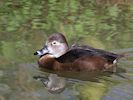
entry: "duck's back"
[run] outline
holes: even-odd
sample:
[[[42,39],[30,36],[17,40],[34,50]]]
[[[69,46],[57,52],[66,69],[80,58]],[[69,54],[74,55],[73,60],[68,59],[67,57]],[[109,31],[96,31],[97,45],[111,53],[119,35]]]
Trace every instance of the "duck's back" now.
[[[88,50],[78,49],[72,49],[70,50],[66,53],[58,58],[56,58],[57,61],[61,63],[65,63],[74,62],[76,59],[87,56],[88,57],[94,56],[95,55],[94,52]]]
[[[123,55],[119,54],[117,54],[110,52],[100,49],[97,49],[90,46],[84,45],[74,45],[70,48],[73,49],[78,49],[87,50],[87,51],[92,53],[93,54],[101,56],[105,58],[105,60],[106,58],[108,62],[113,63],[113,61],[119,58],[123,57]]]

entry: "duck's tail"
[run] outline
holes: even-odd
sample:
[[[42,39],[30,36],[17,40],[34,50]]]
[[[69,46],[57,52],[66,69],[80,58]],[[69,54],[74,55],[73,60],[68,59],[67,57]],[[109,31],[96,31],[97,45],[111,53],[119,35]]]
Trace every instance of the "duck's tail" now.
[[[115,73],[117,69],[117,64],[119,60],[119,59],[123,58],[127,58],[127,54],[118,54],[115,60],[113,60],[113,66],[112,64],[113,68],[112,72],[114,72]]]
[[[129,56],[125,53],[121,53],[123,54],[118,54],[118,55],[116,59],[117,60],[121,59],[122,58],[127,58]]]
[[[116,59],[113,60],[113,63],[114,65],[117,64],[118,60],[122,58],[127,58],[127,55],[125,54],[118,54],[116,58]]]

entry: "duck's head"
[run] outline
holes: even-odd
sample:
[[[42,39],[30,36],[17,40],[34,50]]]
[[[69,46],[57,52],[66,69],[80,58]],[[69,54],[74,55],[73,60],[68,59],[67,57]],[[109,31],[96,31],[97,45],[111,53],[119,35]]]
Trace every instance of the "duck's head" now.
[[[50,54],[52,57],[57,58],[61,56],[67,52],[69,48],[68,45],[68,44],[64,35],[60,33],[57,33],[50,35],[47,40],[44,47],[40,50],[38,50],[38,51],[34,53],[34,55],[38,55],[41,56],[46,54]]]

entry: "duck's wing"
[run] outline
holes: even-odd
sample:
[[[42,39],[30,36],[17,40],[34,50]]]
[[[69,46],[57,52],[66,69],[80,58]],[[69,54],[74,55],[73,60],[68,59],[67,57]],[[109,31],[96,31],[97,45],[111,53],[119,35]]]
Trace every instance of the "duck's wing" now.
[[[93,54],[96,54],[103,57],[109,61],[109,62],[113,62],[114,60],[119,58],[123,56],[124,55],[117,54],[110,52],[100,49],[97,49],[87,45],[79,45],[75,44],[71,46],[71,49],[80,49],[87,50],[93,52]]]
[[[116,57],[120,55],[118,54],[117,54],[107,51],[101,49],[97,49],[87,45],[79,45],[75,44],[71,46],[71,49],[82,49],[87,50],[98,53],[105,55],[103,54],[112,56]]]
[[[94,54],[96,53],[88,50],[80,49],[76,48],[78,49],[71,49],[66,53],[58,58],[56,58],[57,61],[61,63],[67,63],[72,62],[77,59],[84,56],[93,56],[98,54]]]

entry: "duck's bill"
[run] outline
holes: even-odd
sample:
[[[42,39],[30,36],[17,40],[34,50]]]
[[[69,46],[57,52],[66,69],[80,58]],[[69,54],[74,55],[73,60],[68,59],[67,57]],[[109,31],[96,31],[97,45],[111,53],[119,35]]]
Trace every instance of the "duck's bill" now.
[[[43,49],[42,47],[42,49],[35,52],[34,55],[42,56],[48,53],[47,45],[46,47],[45,45]]]

